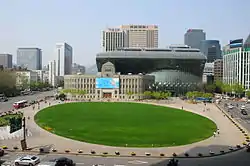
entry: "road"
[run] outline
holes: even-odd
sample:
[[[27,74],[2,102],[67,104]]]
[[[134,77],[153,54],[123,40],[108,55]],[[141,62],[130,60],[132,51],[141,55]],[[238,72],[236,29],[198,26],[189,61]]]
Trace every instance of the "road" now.
[[[221,104],[220,102],[220,107],[224,109],[226,111],[231,115],[232,115],[235,120],[241,124],[244,128],[248,130],[249,133],[250,131],[250,104],[246,104],[245,102],[238,101],[226,100],[222,100]],[[244,105],[246,106],[246,110],[248,114],[249,115],[245,115],[241,114],[241,112],[240,108],[243,104]],[[227,109],[229,108],[224,106],[225,103],[231,104],[235,107],[231,109]],[[238,103],[238,107],[237,105]]]
[[[167,165],[169,159],[151,158],[124,157],[96,157],[92,156],[70,155],[63,155],[49,154],[41,155],[43,154],[38,154],[41,160],[41,162],[45,162],[62,156],[70,158],[76,163],[76,166],[80,165],[87,166],[91,166],[95,164],[98,164],[108,166],[130,166],[134,165],[149,166],[166,166],[166,163]],[[178,165],[183,166],[207,166],[216,165],[220,166],[224,165],[229,166],[244,166],[248,165],[249,162],[250,164],[250,156],[249,158],[250,153],[248,153],[244,150],[242,151],[241,151],[230,154],[223,156],[214,157],[206,158],[192,158],[178,159],[180,164]],[[10,153],[1,158],[3,159],[2,160],[14,161],[17,157],[25,155],[26,154]]]
[[[0,113],[8,111],[10,111],[13,107],[12,108],[13,103],[19,101],[24,100],[28,100],[28,101],[40,99],[46,97],[44,96],[54,95],[55,92],[53,91],[48,91],[44,92],[36,92],[32,95],[18,96],[10,98],[9,99],[7,102],[0,102]]]

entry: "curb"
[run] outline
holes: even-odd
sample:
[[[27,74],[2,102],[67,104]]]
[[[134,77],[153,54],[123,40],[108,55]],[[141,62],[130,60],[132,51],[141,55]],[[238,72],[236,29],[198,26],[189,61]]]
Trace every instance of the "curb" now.
[[[185,153],[181,153],[183,154],[180,156],[179,155],[174,153],[171,155],[163,155],[163,153],[159,154],[159,156],[153,155],[152,154],[150,155],[144,154],[146,155],[140,155],[132,154],[132,152],[131,151],[131,155],[122,155],[120,152],[119,155],[115,154],[109,154],[106,152],[105,152],[98,154],[97,153],[93,154],[89,153],[85,153],[81,152],[82,153],[76,152],[54,152],[42,153],[38,151],[34,150],[24,150],[26,151],[18,150],[13,150],[5,149],[6,152],[21,153],[32,153],[45,154],[66,155],[64,154],[70,155],[83,156],[87,156],[106,157],[121,157],[121,158],[125,157],[129,157],[136,158],[134,157],[141,158],[174,158],[208,158],[225,155],[236,152],[242,150],[244,150],[246,146],[243,146],[239,148],[227,149],[229,150],[225,151],[223,153],[205,154],[199,153],[198,152],[196,156],[192,155],[185,156]],[[175,154],[174,156],[172,155]]]

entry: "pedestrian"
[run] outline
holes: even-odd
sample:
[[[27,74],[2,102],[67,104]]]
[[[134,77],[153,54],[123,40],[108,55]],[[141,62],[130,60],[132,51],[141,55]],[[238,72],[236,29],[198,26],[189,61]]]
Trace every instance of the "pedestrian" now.
[[[220,131],[221,130],[217,129],[217,133],[219,136],[220,132]]]
[[[215,137],[216,136],[216,132],[214,132],[213,136]]]
[[[182,105],[182,109],[183,111],[183,107]]]

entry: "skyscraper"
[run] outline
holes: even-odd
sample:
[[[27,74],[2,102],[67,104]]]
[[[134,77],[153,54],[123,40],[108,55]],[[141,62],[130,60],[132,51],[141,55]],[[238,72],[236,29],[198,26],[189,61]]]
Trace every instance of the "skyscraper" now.
[[[200,43],[202,40],[206,40],[206,33],[201,29],[191,29],[187,30],[187,31],[184,36],[184,44],[190,46],[192,47],[190,48],[195,48],[200,49]]]
[[[17,51],[17,65],[23,67],[27,68],[29,70],[41,70],[42,66],[42,52],[40,48],[18,48]]]
[[[65,43],[57,43],[56,46],[56,76],[61,76],[68,75],[72,73],[72,67],[73,51],[72,47],[69,44]]]
[[[126,47],[143,48],[157,48],[158,46],[158,26],[154,25],[122,25],[118,28],[107,28],[109,29],[103,31],[102,36],[102,43],[103,51],[113,51],[117,49],[118,48]]]
[[[126,32],[122,30],[119,28],[108,28],[108,29],[103,31],[102,34],[102,44],[103,50],[104,52],[109,51],[113,51],[119,48],[127,47],[126,40],[125,38],[127,37]]]
[[[132,47],[151,48],[158,48],[158,26],[156,25],[123,25],[122,24],[121,29],[127,32],[128,38],[128,47]]]
[[[207,58],[207,62],[209,63],[213,62],[217,59],[218,59],[222,58],[221,53],[221,46],[219,41],[217,40],[202,40],[200,45],[200,50]]]
[[[0,54],[0,66],[2,66],[4,68],[12,68],[12,64],[13,66],[12,61],[12,55],[10,54]]]
[[[56,70],[56,61],[54,60],[55,61],[50,61],[48,65],[49,70],[49,74],[48,78],[49,82],[50,85],[55,86],[57,85]]]

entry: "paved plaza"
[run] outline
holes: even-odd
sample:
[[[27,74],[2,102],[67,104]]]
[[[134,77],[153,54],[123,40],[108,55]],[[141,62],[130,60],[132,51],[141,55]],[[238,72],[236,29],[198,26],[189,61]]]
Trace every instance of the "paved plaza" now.
[[[27,138],[27,143],[29,147],[34,148],[38,150],[40,146],[41,147],[47,146],[52,147],[59,152],[65,152],[66,149],[72,152],[77,153],[78,150],[82,150],[84,154],[89,154],[93,150],[98,154],[103,154],[103,152],[107,152],[109,154],[115,154],[115,151],[119,151],[121,155],[129,155],[135,151],[136,155],[145,156],[146,152],[151,154],[153,156],[160,156],[161,152],[167,156],[172,156],[173,152],[179,155],[182,155],[186,152],[193,156],[197,156],[198,152],[208,156],[211,151],[215,153],[220,153],[221,150],[228,151],[230,146],[234,147],[238,144],[242,145],[244,141],[244,136],[240,130],[213,104],[190,104],[184,101],[177,99],[173,101],[169,102],[164,102],[148,101],[144,103],[172,107],[181,109],[183,107],[184,110],[196,113],[206,117],[212,120],[216,123],[219,130],[220,130],[220,134],[211,137],[203,141],[187,145],[181,146],[171,147],[153,148],[137,148],[115,147],[106,146],[87,143],[77,141],[65,138],[55,135],[44,130],[35,124],[33,117],[37,113],[38,109],[33,110],[31,106],[22,110],[25,117],[31,117],[27,122],[27,127],[32,134],[33,135]],[[5,145],[11,148],[15,146],[20,147],[20,139],[13,139],[9,140],[0,141],[0,145]],[[49,106],[49,102],[51,105],[60,104],[62,103],[53,100],[46,103],[41,103],[40,106],[41,109]],[[174,132],[173,130],[168,132]]]

